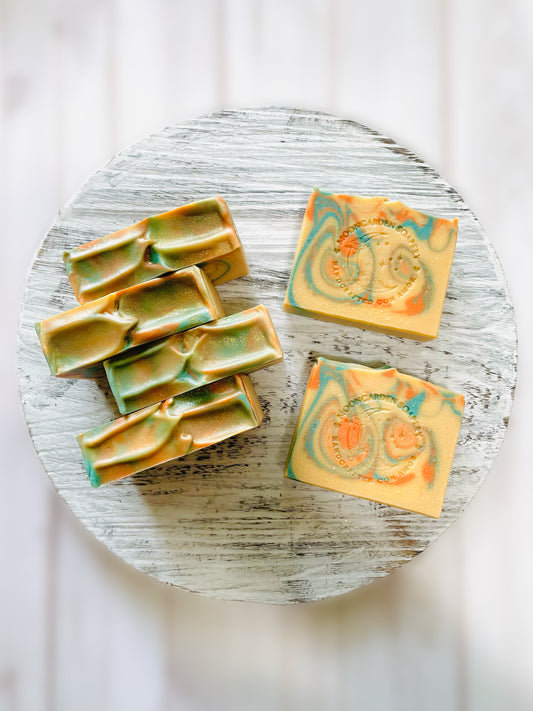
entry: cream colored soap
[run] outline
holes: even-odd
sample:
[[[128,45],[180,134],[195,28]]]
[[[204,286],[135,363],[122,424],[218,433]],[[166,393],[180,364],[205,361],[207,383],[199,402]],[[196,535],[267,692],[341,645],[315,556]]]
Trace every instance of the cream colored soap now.
[[[399,202],[382,197],[363,197],[325,193],[315,190],[309,200],[303,222],[284,304],[285,310],[310,317],[336,321],[422,340],[437,337],[457,236],[457,219],[450,220],[426,215]]]
[[[461,422],[464,406],[464,396],[400,372],[393,368],[373,369],[360,365],[319,358],[312,370],[296,427],[286,467],[286,475],[292,479],[397,507],[436,518],[440,516]]]

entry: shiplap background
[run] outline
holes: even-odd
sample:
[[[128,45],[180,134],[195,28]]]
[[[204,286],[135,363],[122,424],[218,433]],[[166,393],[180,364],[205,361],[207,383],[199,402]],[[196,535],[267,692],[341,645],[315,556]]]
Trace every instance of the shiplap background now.
[[[533,340],[528,305],[532,253],[529,212],[533,189],[533,5],[527,0],[380,0],[367,2],[339,0],[0,0],[0,208],[3,222],[0,297],[5,307],[0,366],[2,374],[0,536],[0,710],[84,710],[323,709],[533,709],[533,604],[531,417]],[[220,107],[273,104],[320,109],[367,123],[420,154],[460,191],[482,221],[499,254],[509,281],[519,327],[519,381],[513,416],[501,453],[480,494],[460,519],[438,542],[402,570],[363,590],[326,602],[286,608],[207,600],[154,582],[114,558],[90,537],[60,501],[39,464],[26,431],[17,395],[15,337],[18,309],[32,255],[56,213],[87,176],[121,148],[161,126]]]

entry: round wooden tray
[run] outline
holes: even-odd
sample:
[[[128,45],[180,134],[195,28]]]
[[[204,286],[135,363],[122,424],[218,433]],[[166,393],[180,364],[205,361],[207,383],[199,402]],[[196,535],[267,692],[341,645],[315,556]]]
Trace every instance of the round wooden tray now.
[[[217,113],[161,130],[119,154],[89,180],[61,213],[44,240],[29,276],[19,330],[19,373],[22,402],[30,433],[46,472],[74,514],[105,546],[137,569],[173,585],[220,598],[281,603],[316,600],[348,591],[389,573],[425,548],[456,519],[479,489],[501,445],[510,412],[516,375],[516,333],[512,306],[500,264],[479,223],[458,194],[418,158],[385,137],[357,123],[314,112],[271,108]],[[260,428],[180,460],[97,490],[89,485],[74,435],[119,415],[105,382],[57,379],[50,375],[34,330],[34,322],[76,305],[62,262],[62,251],[157,213],[217,193],[227,200],[240,233],[250,266],[250,276],[219,287],[228,314],[262,303],[270,310],[286,357],[282,363],[252,375],[266,417]],[[310,367],[317,354],[368,364],[384,363],[466,394],[466,410],[441,518],[437,520],[284,479],[283,469]],[[306,202],[314,185],[331,192],[388,196],[440,217],[460,217],[459,236],[438,340],[422,343],[283,313],[282,303]]]

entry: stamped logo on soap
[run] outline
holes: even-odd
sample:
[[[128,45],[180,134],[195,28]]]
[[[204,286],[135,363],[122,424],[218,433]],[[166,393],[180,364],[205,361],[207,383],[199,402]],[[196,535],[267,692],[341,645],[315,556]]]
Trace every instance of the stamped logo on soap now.
[[[424,449],[424,432],[416,416],[411,413],[408,406],[391,394],[368,393],[351,400],[338,412],[333,422],[332,451],[335,462],[350,477],[387,484],[402,484],[414,478],[415,463]]]
[[[424,281],[424,272],[419,249],[415,238],[406,227],[382,218],[362,219],[354,223],[337,235],[333,251],[335,255],[331,267],[332,275],[341,290],[355,302],[381,306],[388,306],[412,290],[416,282]]]

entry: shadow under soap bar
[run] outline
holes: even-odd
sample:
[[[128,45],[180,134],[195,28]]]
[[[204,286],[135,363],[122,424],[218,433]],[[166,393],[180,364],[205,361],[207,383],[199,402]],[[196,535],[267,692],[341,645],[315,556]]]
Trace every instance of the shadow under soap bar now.
[[[51,317],[36,324],[36,329],[51,372],[55,375],[78,377],[87,377],[95,373],[94,366],[103,360],[140,344],[217,319],[224,315],[223,308],[215,288],[200,268],[193,266],[175,273],[117,292]]]
[[[457,219],[450,220],[426,215],[399,202],[380,197],[364,197],[325,193],[315,190],[309,199],[303,222],[284,304],[286,311],[320,319],[336,321],[422,340],[435,338],[438,333],[457,236]]]
[[[267,309],[262,305],[247,310],[140,347],[105,361],[104,365],[112,392],[117,402],[120,412],[124,414],[188,391],[227,376],[254,371],[280,361],[283,355],[275,330]]]
[[[395,368],[374,369],[359,365],[319,358],[312,370],[297,423],[286,468],[286,474],[289,478],[438,518],[440,514],[460,428],[464,405],[464,396],[399,372]]]
[[[194,265],[202,267],[215,285],[248,274],[248,268],[240,240],[226,203],[221,197],[214,197],[195,202],[161,214],[147,218],[131,226],[72,249],[64,255],[65,266],[76,297],[81,304],[108,294],[146,281],[170,272]]]
[[[262,412],[253,386],[247,376],[239,375],[223,379],[190,392],[136,412],[95,428],[77,437],[91,484],[95,487],[117,480],[196,451],[258,426],[262,419]]]

